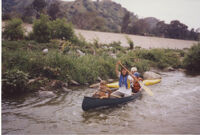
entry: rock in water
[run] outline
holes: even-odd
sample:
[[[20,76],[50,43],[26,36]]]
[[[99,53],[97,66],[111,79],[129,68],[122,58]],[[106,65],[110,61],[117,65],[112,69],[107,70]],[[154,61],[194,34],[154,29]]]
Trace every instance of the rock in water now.
[[[40,98],[50,98],[55,96],[55,94],[51,91],[39,91],[39,93],[38,93]]]
[[[150,71],[146,71],[148,72],[145,72],[143,76],[145,80],[150,80],[157,79],[161,79],[162,78],[161,75],[155,73]]]

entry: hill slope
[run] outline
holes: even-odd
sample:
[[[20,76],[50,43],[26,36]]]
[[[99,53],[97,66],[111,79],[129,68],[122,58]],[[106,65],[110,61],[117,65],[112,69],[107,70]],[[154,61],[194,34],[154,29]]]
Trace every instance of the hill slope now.
[[[158,20],[157,18],[151,17],[143,18],[139,18],[133,13],[124,8],[120,5],[110,0],[99,0],[95,1],[89,0],[77,0],[69,2],[65,1],[57,0],[2,0],[3,15],[3,19],[6,19],[14,17],[21,17],[24,22],[32,23],[35,18],[39,18],[41,12],[49,15],[52,20],[58,18],[65,18],[75,26],[75,28],[81,29],[98,31],[115,32],[119,32],[131,34],[150,36],[154,36],[170,38],[192,40],[197,40],[200,38],[200,34],[193,29],[188,31],[188,26],[184,24],[177,20],[174,20],[167,24],[163,21]],[[40,11],[36,11],[32,3],[35,1],[45,1],[46,3],[45,7]],[[58,10],[55,10],[56,5],[58,8]],[[38,3],[37,6],[41,6]],[[52,17],[51,12],[53,15]]]
[[[121,30],[121,26],[122,20],[124,16],[128,10],[127,10],[121,6],[121,5],[111,1],[105,0],[100,1],[100,2],[88,0],[77,0],[73,2],[69,2],[59,1],[60,13],[60,17],[65,17],[70,21],[78,28],[85,29],[98,30],[107,31],[120,32]],[[10,13],[17,13],[20,15],[18,16],[23,16],[27,9],[31,5],[34,0],[3,0],[2,3],[3,15]],[[134,21],[138,19],[134,14],[135,13],[131,13],[131,21]],[[49,4],[54,2],[51,0],[47,0],[45,1]],[[87,26],[87,24],[90,25],[97,25],[95,29],[95,27]],[[77,18],[80,19],[83,24],[80,24],[80,21],[77,21]],[[33,10],[30,12],[34,12]],[[104,25],[104,28],[100,28],[103,27]]]

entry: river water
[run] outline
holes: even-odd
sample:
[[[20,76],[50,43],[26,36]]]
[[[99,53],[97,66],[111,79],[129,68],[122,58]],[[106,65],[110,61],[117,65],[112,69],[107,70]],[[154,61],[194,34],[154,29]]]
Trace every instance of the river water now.
[[[62,92],[57,94],[55,97],[44,99],[39,98],[36,93],[13,99],[2,99],[2,134],[63,134],[61,133],[69,134],[92,134],[97,133],[101,134],[122,133],[194,133],[200,133],[200,76],[188,76],[181,72],[175,71],[177,72],[162,72],[162,82],[150,87],[154,93],[154,97],[148,96],[143,90],[143,96],[139,99],[133,102],[131,102],[125,105],[113,108],[99,110],[95,110],[87,112],[82,111],[81,106],[84,95],[91,95],[96,90],[87,88],[75,88],[70,92],[66,93]]]

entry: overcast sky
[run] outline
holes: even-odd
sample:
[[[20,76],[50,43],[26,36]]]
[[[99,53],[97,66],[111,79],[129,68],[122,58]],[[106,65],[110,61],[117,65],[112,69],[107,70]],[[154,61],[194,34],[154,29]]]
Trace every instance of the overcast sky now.
[[[121,4],[124,7],[138,15],[139,18],[150,17],[155,17],[161,20],[163,20],[167,23],[168,23],[172,20],[176,20],[175,19],[179,20],[190,28],[194,28],[196,29],[200,27],[200,0],[112,0],[114,1]]]

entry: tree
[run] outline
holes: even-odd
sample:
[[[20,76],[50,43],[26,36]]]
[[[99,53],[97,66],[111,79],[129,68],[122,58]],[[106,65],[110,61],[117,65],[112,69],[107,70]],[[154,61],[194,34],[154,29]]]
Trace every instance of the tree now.
[[[16,40],[23,39],[24,37],[25,30],[23,29],[22,24],[22,20],[17,18],[15,18],[11,20],[6,24],[5,29],[3,33],[3,38],[10,40]]]
[[[199,43],[195,45],[190,48],[187,54],[184,59],[183,64],[184,62],[184,67],[189,71],[191,72],[200,73],[200,43]]]
[[[29,6],[25,8],[25,11],[22,16],[23,21],[29,23],[33,23],[34,10],[32,6]]]
[[[163,21],[161,21],[156,24],[156,28],[155,28],[153,33],[157,36],[166,37],[168,37],[168,25],[164,23],[166,22]]]
[[[130,28],[130,33],[134,34],[145,35],[147,34],[145,33],[148,33],[149,26],[148,25],[144,20],[145,19],[140,19],[136,22],[132,24],[134,25]]]
[[[40,19],[35,21],[33,27],[33,35],[34,39],[38,42],[43,42],[41,43],[49,42],[49,41],[51,37],[51,29],[49,19],[47,15],[41,14],[41,15]]]
[[[172,38],[185,39],[187,36],[188,32],[187,28],[189,27],[185,25],[186,24],[181,23],[177,20],[172,20],[174,21],[171,21],[168,27],[168,34],[170,38]]]
[[[72,23],[78,27],[78,28],[83,29],[98,30],[103,31],[105,28],[105,22],[104,18],[97,16],[97,14],[93,12],[85,12],[81,13],[77,13],[73,16],[72,21]]]
[[[34,0],[32,4],[34,9],[36,10],[37,14],[36,18],[37,17],[38,19],[42,11],[46,6],[46,4],[45,0]]]
[[[128,26],[130,22],[130,13],[128,12],[126,12],[125,16],[123,18],[121,28],[121,32],[124,33],[128,33]]]
[[[56,19],[58,14],[60,11],[59,3],[57,1],[53,3],[52,3],[48,9],[48,11],[47,11],[49,16],[50,16],[52,20],[55,20]]]
[[[62,39],[68,40],[72,40],[74,36],[74,31],[72,25],[67,23],[66,19],[56,19],[56,20],[51,22],[52,34],[52,38],[56,39],[60,39],[64,40]]]
[[[189,37],[188,38],[192,40],[198,40],[198,33],[193,30],[195,29],[192,28],[189,33]]]

